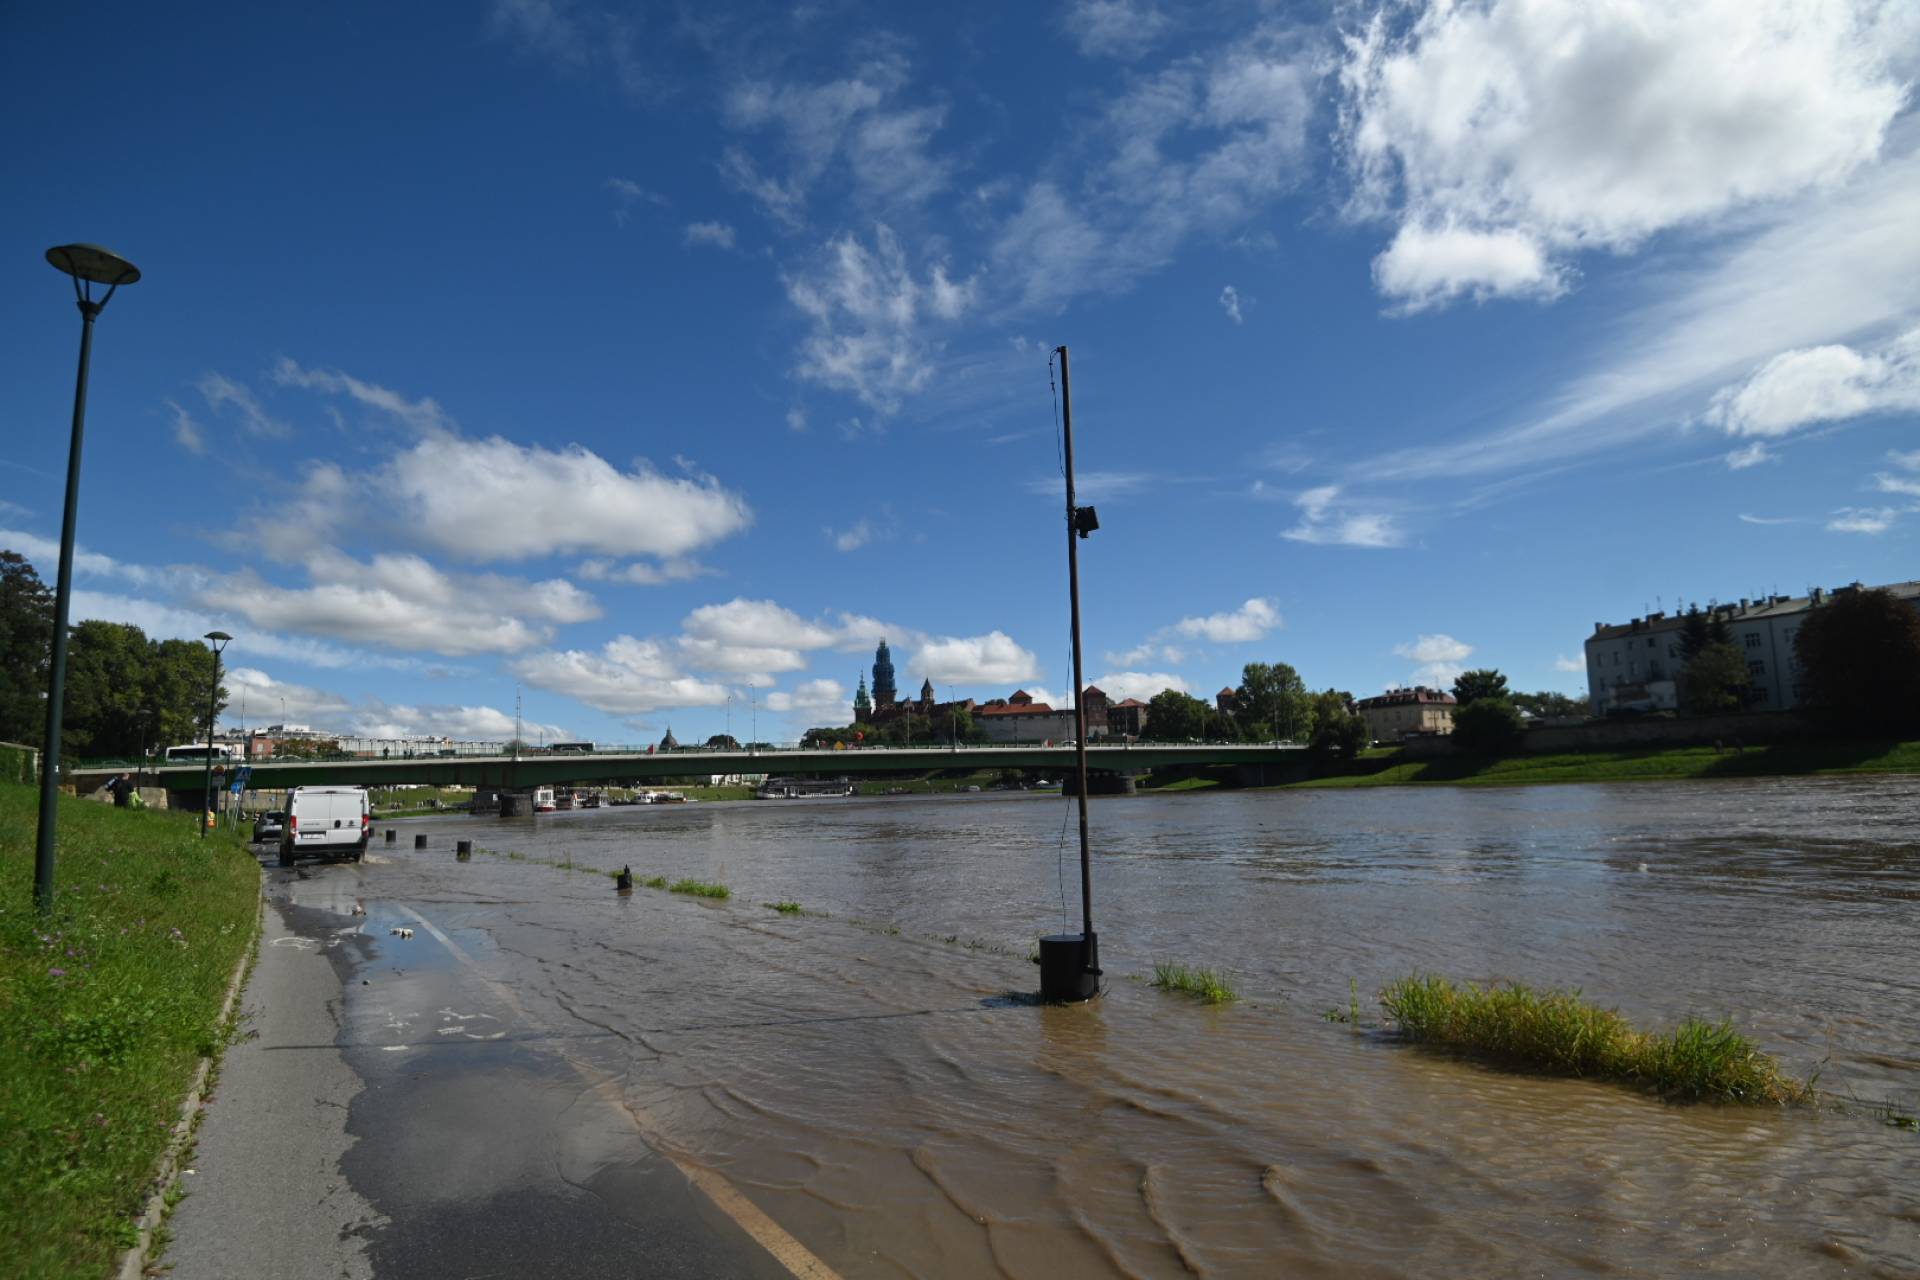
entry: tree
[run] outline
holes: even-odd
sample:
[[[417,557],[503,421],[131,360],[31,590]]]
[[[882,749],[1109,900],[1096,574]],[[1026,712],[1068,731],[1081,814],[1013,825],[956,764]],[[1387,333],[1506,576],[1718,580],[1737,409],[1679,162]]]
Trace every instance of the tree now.
[[[1507,700],[1509,696],[1506,677],[1496,669],[1477,669],[1463,672],[1453,683],[1452,693],[1461,708],[1483,699],[1494,699]]]
[[[0,551],[0,740],[38,745],[44,732],[45,698],[50,660],[54,597],[27,559],[12,551]]]
[[[1519,709],[1541,718],[1560,717],[1583,717],[1589,714],[1589,704],[1586,699],[1573,697],[1557,691],[1541,691],[1534,693],[1513,692],[1509,699]]]
[[[1173,741],[1201,737],[1205,732],[1209,705],[1196,698],[1172,689],[1165,689],[1148,701],[1146,736],[1156,740]]]
[[[1685,665],[1685,709],[1690,715],[1705,716],[1738,712],[1744,708],[1749,675],[1745,659],[1739,649],[1729,642],[1708,641]]]
[[[1247,737],[1262,739],[1270,737],[1288,739],[1311,734],[1311,696],[1298,672],[1287,663],[1251,663],[1244,666],[1242,681],[1236,692],[1240,710],[1237,719]]]
[[[1514,705],[1504,697],[1481,697],[1458,708],[1453,717],[1453,741],[1460,750],[1478,754],[1493,754],[1508,750],[1517,745],[1524,730],[1524,723]]]
[[[216,658],[206,646],[189,640],[149,641],[139,627],[88,619],[70,629],[62,750],[98,757],[132,757],[156,747],[203,741],[207,738],[210,688]],[[227,692],[224,688],[214,692],[212,709],[215,715],[226,706]]]
[[[1344,692],[1329,689],[1313,697],[1313,727],[1310,739],[1310,750],[1316,757],[1350,759],[1367,746],[1369,733],[1365,720],[1354,710],[1352,697]]]
[[[716,734],[709,737],[705,744],[709,749],[736,751],[741,748],[738,740],[727,734]]]
[[[1836,594],[1808,614],[1795,639],[1796,656],[1802,669],[1803,698],[1810,708],[1847,730],[1906,731],[1920,723],[1920,612],[1885,589],[1854,589]]]

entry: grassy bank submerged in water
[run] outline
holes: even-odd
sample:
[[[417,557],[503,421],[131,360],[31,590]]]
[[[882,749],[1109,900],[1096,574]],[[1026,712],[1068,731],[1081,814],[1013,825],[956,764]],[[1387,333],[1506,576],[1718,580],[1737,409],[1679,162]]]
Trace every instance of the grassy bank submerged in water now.
[[[1539,990],[1520,985],[1460,986],[1440,977],[1418,975],[1391,984],[1381,992],[1381,1006],[1408,1040],[1469,1052],[1502,1064],[1550,1074],[1610,1080],[1637,1085],[1674,1100],[1774,1103],[1809,1100],[1812,1088],[1782,1074],[1776,1061],[1727,1023],[1690,1018],[1665,1034],[1636,1031],[1616,1010],[1602,1009],[1582,999],[1578,991]]]
[[[133,1243],[133,1220],[143,1207],[151,1174],[200,1057],[216,1047],[219,1009],[236,963],[251,941],[259,897],[259,865],[228,832],[199,839],[189,814],[124,810],[63,797],[59,814],[55,910],[44,922],[31,905],[38,792],[29,786],[0,785],[0,1190],[0,1254],[10,1275],[44,1277],[105,1275],[118,1251]]]
[[[1407,759],[1393,749],[1370,750],[1354,760],[1326,766],[1329,771],[1321,776],[1278,785],[1287,788],[1349,788],[1410,785],[1497,786],[1657,780],[1718,779],[1828,775],[1920,773],[1920,741],[1808,741],[1716,751],[1711,745],[1497,756],[1448,755],[1431,759]],[[1231,787],[1233,779],[1224,771],[1216,776],[1187,777],[1144,789],[1155,791],[1182,791]]]

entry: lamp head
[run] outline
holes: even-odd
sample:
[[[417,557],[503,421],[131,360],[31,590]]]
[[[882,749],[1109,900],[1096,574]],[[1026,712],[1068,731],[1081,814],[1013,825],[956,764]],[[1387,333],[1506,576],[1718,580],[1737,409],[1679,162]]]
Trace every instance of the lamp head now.
[[[223,650],[225,646],[232,638],[229,634],[219,631],[215,631],[206,634],[203,638],[208,641],[217,655]]]
[[[80,280],[107,285],[111,287],[138,282],[142,275],[136,266],[101,246],[79,243],[49,248],[45,255],[48,262],[56,268]]]

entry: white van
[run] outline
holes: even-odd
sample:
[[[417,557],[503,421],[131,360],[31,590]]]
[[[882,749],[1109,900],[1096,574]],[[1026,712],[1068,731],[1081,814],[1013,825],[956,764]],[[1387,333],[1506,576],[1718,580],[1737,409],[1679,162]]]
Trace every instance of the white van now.
[[[371,829],[371,811],[368,791],[362,787],[305,786],[292,788],[287,795],[286,819],[279,850],[279,866],[293,866],[297,855],[310,852],[325,857],[345,857],[351,861],[359,862],[367,847]]]

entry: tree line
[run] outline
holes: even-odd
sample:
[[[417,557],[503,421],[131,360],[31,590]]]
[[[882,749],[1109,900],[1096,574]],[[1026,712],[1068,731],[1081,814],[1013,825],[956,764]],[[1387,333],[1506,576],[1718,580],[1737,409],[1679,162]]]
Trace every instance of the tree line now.
[[[70,756],[134,758],[148,751],[206,738],[210,719],[227,705],[227,689],[217,689],[208,703],[217,659],[204,643],[180,639],[149,639],[138,626],[87,619],[69,626],[61,754]],[[43,747],[54,618],[54,594],[24,557],[10,550],[0,550],[0,740]]]

